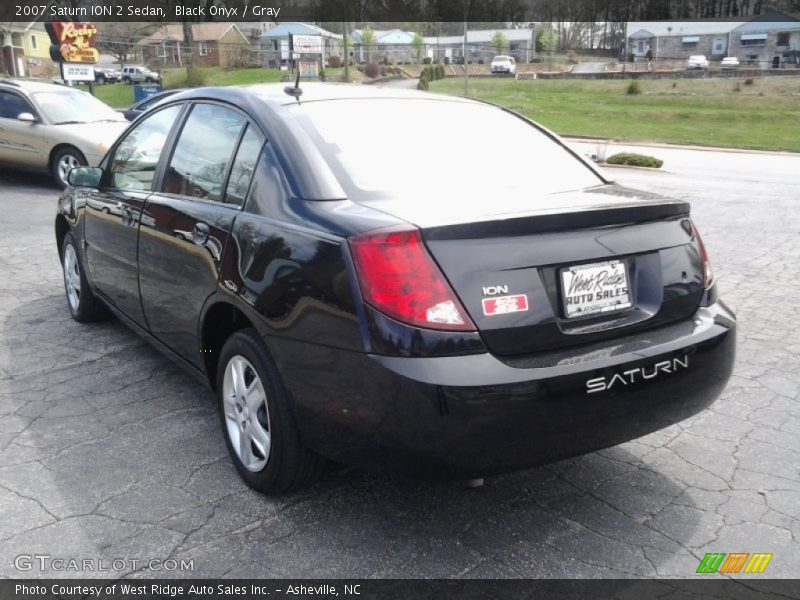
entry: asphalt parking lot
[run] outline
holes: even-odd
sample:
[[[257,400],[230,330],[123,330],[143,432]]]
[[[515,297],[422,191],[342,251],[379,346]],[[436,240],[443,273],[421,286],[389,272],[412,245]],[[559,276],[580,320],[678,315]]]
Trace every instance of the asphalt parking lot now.
[[[0,513],[0,577],[84,576],[311,577],[692,577],[705,552],[770,552],[775,555],[766,572],[773,577],[800,577],[800,301],[800,156],[652,149],[648,152],[665,159],[664,172],[609,168],[608,173],[620,182],[691,200],[725,300],[737,310],[740,321],[737,366],[729,387],[712,409],[681,424],[615,448],[533,470],[490,479],[482,489],[468,489],[461,483],[418,482],[354,470],[334,470],[305,492],[275,500],[251,492],[237,477],[224,448],[213,396],[118,321],[80,326],[68,317],[52,229],[57,191],[43,178],[0,171]],[[193,560],[193,570],[180,573],[149,570],[127,565],[119,571],[56,571],[17,560],[20,555],[71,559]]]

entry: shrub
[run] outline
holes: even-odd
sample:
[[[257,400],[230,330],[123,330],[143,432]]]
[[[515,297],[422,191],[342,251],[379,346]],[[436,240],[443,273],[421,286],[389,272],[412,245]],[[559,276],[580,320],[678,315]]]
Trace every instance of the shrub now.
[[[451,61],[450,57],[447,57],[447,55],[444,59],[444,64],[446,65],[450,65]]]
[[[635,56],[633,53],[629,53],[627,60],[630,63],[634,63],[635,61]]]
[[[663,165],[663,161],[651,156],[634,153],[617,153],[607,159],[607,164],[635,166],[655,168],[659,168]]]
[[[423,62],[423,64],[428,65],[430,65],[432,62],[432,58],[430,57],[424,57]]]
[[[342,66],[343,62],[341,57],[334,55],[335,56],[330,56],[328,59],[328,67],[331,68],[339,68]]]
[[[439,67],[440,75],[440,79],[442,79],[444,78],[446,73],[445,69],[443,65],[440,65]]]
[[[530,58],[529,63],[540,63],[542,62],[542,58],[537,56],[538,57],[534,57]]]
[[[387,67],[383,65],[381,65],[379,70],[381,77],[386,77],[388,72]]]
[[[429,90],[429,76],[428,74],[429,72],[427,68],[421,71],[418,85],[416,89],[423,90]]]
[[[478,64],[481,65],[482,65],[486,62],[482,58],[478,60]],[[468,61],[468,64],[472,64],[472,61]]]
[[[652,61],[653,57],[653,55],[652,50],[648,48],[647,52],[645,56],[645,57],[648,61]]]
[[[357,67],[356,67],[359,72],[364,73],[365,69],[364,65],[357,65]]]
[[[364,73],[367,77],[372,78],[377,78],[380,74],[380,66],[376,63],[368,63],[364,68]]]
[[[636,95],[641,94],[641,86],[638,80],[632,80],[629,84],[626,89],[626,95]]]
[[[566,63],[569,64],[577,64],[577,56],[575,52],[573,51],[569,51],[567,55]]]
[[[754,84],[754,79],[752,78],[747,78],[744,82],[744,84],[749,86]]]

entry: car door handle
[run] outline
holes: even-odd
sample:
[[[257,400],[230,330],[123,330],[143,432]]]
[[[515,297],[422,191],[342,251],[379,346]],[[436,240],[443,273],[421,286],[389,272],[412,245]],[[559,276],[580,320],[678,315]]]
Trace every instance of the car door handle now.
[[[196,245],[203,246],[208,240],[210,233],[210,229],[209,225],[203,222],[199,222],[194,225],[193,234],[193,241]]]

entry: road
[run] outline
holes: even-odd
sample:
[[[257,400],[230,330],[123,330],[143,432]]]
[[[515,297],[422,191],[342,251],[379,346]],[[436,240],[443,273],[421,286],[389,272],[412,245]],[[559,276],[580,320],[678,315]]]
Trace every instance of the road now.
[[[182,575],[246,577],[692,577],[705,552],[774,552],[767,573],[774,577],[800,577],[800,409],[798,402],[800,363],[800,248],[799,157],[659,149],[647,150],[665,160],[663,172],[608,168],[608,174],[622,183],[692,200],[695,219],[706,240],[723,298],[738,310],[740,343],[735,373],[727,390],[711,409],[679,425],[614,448],[529,471],[489,479],[484,487],[470,490],[460,483],[424,483],[355,470],[331,471],[308,491],[273,500],[249,491],[238,478],[225,452],[213,396],[117,321],[82,326],[69,319],[51,230],[57,191],[38,177],[0,173],[0,266],[0,416],[0,576],[153,576],[177,573],[125,567],[114,573],[17,570],[13,559],[22,554],[46,553],[54,557],[193,560],[193,570]]]

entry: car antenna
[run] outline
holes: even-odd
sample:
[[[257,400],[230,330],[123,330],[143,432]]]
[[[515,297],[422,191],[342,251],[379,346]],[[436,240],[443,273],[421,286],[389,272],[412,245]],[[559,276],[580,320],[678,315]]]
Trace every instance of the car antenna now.
[[[299,103],[300,97],[304,91],[299,87],[300,79],[300,70],[298,69],[296,81],[294,86],[288,86],[284,87],[284,92],[287,94],[296,98]]]

